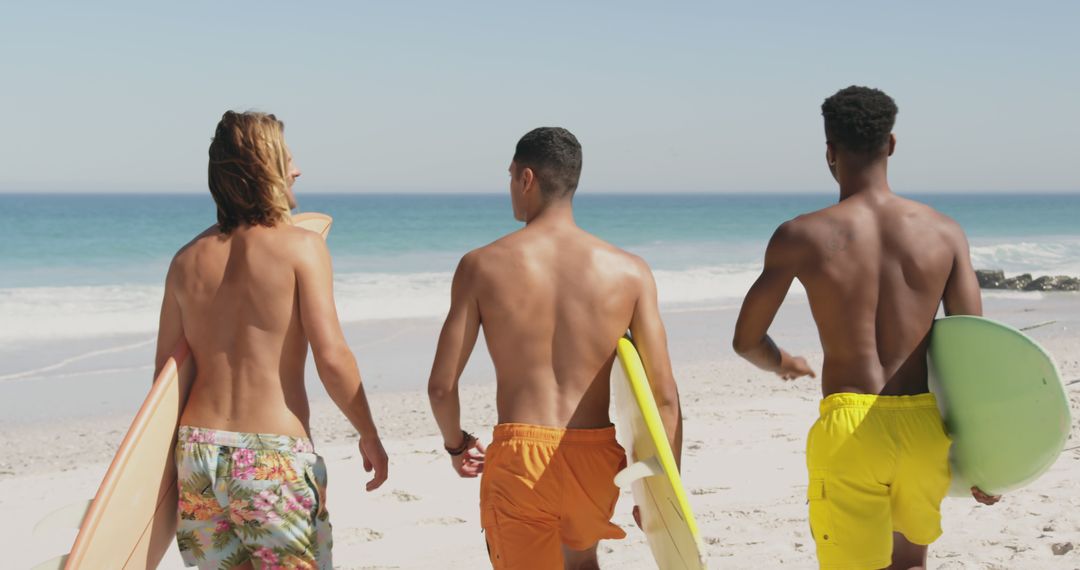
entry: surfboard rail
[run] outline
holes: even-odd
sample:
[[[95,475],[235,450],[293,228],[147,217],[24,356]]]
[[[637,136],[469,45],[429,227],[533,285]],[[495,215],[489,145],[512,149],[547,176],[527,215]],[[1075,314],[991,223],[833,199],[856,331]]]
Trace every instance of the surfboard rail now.
[[[81,568],[89,555],[100,526],[112,504],[123,479],[122,474],[126,471],[143,438],[148,436],[148,428],[154,415],[175,396],[180,398],[174,402],[178,407],[177,415],[183,408],[192,374],[182,377],[181,371],[188,363],[190,350],[186,342],[181,340],[157,377],[149,394],[137,413],[102,481],[81,525],[65,565],[65,570],[75,570]],[[164,477],[154,501],[154,512],[171,497],[175,500],[176,487],[175,466],[169,459],[170,454],[166,451],[165,470],[173,469],[173,475]],[[145,535],[153,530],[154,517],[150,517],[142,531],[139,542],[152,538]],[[124,559],[123,567],[127,568],[136,552],[132,552]],[[155,560],[147,560],[147,567],[156,567],[160,557]],[[176,429],[174,425],[171,439],[175,441]],[[176,386],[186,381],[188,386]],[[173,532],[177,522],[173,521]]]
[[[616,362],[613,366],[612,383],[616,411],[617,435],[628,453],[628,466],[615,476],[615,483],[621,488],[630,487],[641,512],[642,525],[655,560],[661,570],[678,569],[700,569],[705,567],[703,556],[704,548],[688,497],[640,356],[629,337],[618,340]]]

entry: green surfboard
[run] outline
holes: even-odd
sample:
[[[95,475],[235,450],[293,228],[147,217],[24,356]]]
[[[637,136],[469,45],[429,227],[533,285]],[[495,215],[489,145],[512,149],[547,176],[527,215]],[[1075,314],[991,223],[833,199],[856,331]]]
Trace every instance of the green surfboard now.
[[[1056,366],[1049,354],[1037,343],[1016,329],[989,319],[970,316],[951,316],[936,321],[931,332],[929,354],[931,390],[937,395],[947,430],[953,441],[951,456],[953,479],[950,495],[969,495],[969,487],[976,486],[989,494],[999,494],[1027,485],[1050,468],[1062,451],[1070,430],[1071,421],[1068,400]]]

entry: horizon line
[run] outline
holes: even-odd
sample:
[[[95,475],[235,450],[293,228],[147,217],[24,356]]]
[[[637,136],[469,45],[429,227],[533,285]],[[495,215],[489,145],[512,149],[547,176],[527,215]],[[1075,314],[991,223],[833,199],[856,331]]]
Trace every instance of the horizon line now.
[[[715,196],[724,195],[739,196],[762,195],[787,196],[795,195],[816,196],[838,194],[839,189],[824,190],[739,190],[735,191],[717,190],[674,190],[668,191],[600,190],[574,194],[575,196],[608,195],[624,196],[629,195],[654,196],[666,195],[679,196]],[[10,190],[0,189],[0,196],[205,196],[209,196],[209,190],[197,191],[95,190]],[[305,196],[486,196],[506,196],[509,191],[427,190],[393,190],[361,191],[319,190],[298,192],[297,197],[300,201]],[[960,190],[898,190],[894,188],[893,193],[913,195],[971,195],[986,194],[1009,195],[1065,195],[1080,194],[1080,189],[1003,189],[981,190],[976,189]]]

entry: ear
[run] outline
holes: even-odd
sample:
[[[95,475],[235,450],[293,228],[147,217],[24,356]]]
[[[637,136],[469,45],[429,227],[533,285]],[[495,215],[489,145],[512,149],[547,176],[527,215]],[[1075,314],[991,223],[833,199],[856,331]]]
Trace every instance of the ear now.
[[[833,143],[826,141],[826,158],[828,166],[832,167],[836,167],[836,152]]]
[[[524,194],[535,190],[534,185],[536,180],[534,171],[529,167],[524,167],[521,172],[522,184],[522,190]]]
[[[895,150],[896,145],[897,141],[895,134],[890,133],[889,141],[888,156],[892,156]]]

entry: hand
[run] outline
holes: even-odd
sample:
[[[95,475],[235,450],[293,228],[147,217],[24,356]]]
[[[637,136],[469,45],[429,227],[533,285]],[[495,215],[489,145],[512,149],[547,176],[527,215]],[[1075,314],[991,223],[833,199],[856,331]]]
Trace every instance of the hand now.
[[[452,466],[461,478],[474,478],[483,472],[484,462],[486,447],[476,438],[470,438],[465,451],[457,456],[451,456]]]
[[[804,376],[809,376],[816,379],[816,375],[807,362],[804,357],[794,357],[785,353],[782,355],[780,368],[776,373],[784,380],[789,381]]]
[[[993,496],[987,494],[977,487],[973,486],[970,490],[976,501],[982,504],[990,506],[996,504],[1001,499],[1001,495]]]
[[[388,456],[382,445],[381,440],[377,437],[371,437],[367,438],[361,438],[359,442],[359,449],[363,462],[364,471],[371,473],[374,469],[374,477],[366,485],[366,490],[370,492],[380,487],[388,479]]]

